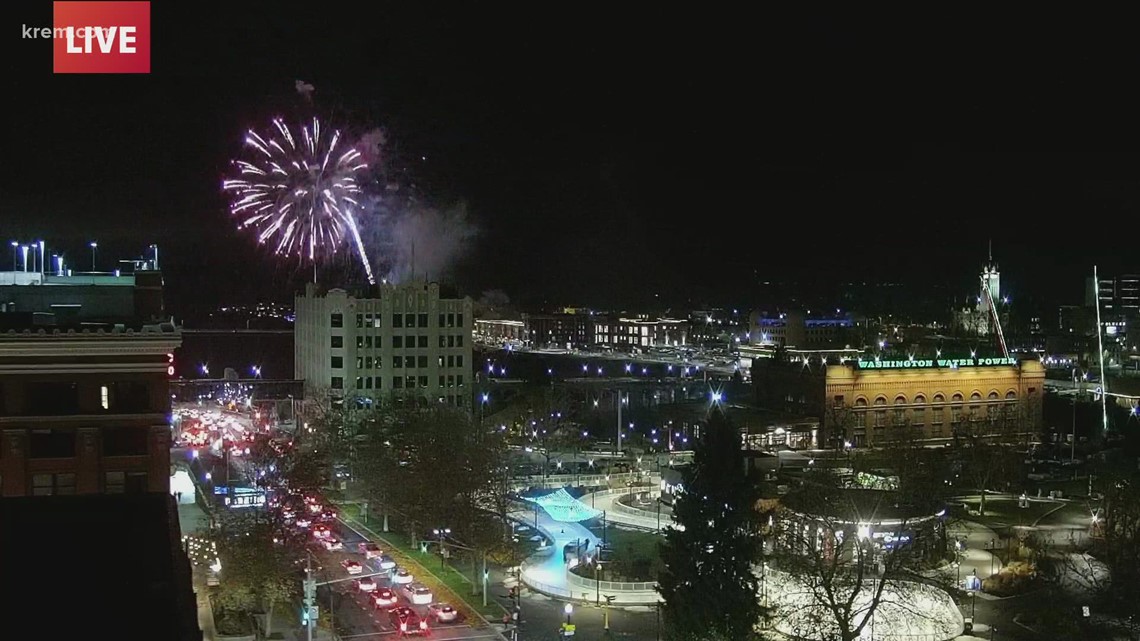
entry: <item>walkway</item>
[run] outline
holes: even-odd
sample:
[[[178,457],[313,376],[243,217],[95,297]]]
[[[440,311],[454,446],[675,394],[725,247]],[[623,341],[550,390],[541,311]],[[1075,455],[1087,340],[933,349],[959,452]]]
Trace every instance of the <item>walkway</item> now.
[[[607,521],[611,523],[627,525],[641,529],[647,529],[654,532],[670,527],[676,527],[668,517],[663,513],[660,520],[660,529],[658,526],[659,522],[655,511],[650,517],[647,510],[639,510],[626,506],[615,506],[616,499],[622,495],[623,491],[616,491],[612,495],[603,491],[584,495],[578,500],[600,511],[604,511]],[[638,514],[634,512],[644,512],[645,515]]]
[[[206,569],[199,567],[193,567],[193,586],[197,606],[199,627],[203,634],[203,641],[215,641],[217,637],[212,609],[206,584]],[[183,496],[183,502],[178,505],[178,511],[180,527],[183,536],[204,533],[208,527],[209,519],[197,503]]]
[[[527,559],[523,567],[523,582],[535,591],[559,598],[578,601],[584,599],[575,599],[568,578],[569,569],[563,554],[566,545],[584,541],[586,550],[595,550],[600,539],[581,523],[564,523],[556,521],[541,508],[537,513],[533,510],[512,512],[510,517],[519,523],[538,529],[552,544],[546,546],[546,551],[540,551]],[[654,590],[622,592],[617,602],[624,605],[633,604],[656,604],[660,597]]]
[[[992,545],[998,544],[999,538],[993,530],[981,524],[970,521],[959,521],[949,525],[947,534],[951,540],[964,540],[964,545],[958,556],[960,567],[956,569],[951,566],[944,566],[943,573],[954,573],[956,582],[973,575],[983,579],[1001,571],[1003,564],[990,550]],[[988,598],[984,593],[979,593],[981,598]]]

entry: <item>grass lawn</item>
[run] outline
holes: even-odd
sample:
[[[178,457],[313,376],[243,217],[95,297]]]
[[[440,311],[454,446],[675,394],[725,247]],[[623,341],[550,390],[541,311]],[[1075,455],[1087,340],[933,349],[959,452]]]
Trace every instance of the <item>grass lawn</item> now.
[[[506,611],[489,596],[486,608],[482,604],[482,595],[471,595],[473,586],[470,579],[450,565],[441,568],[440,558],[437,554],[421,552],[418,547],[413,550],[406,535],[395,531],[384,533],[379,531],[380,523],[374,516],[366,524],[358,519],[359,509],[356,505],[338,506],[342,519],[385,548],[399,565],[408,569],[418,581],[431,589],[437,600],[449,602],[463,613],[467,620],[473,624],[479,623],[479,618],[472,616],[472,612],[478,612],[491,621],[498,621]],[[396,529],[390,518],[389,529]],[[469,565],[470,561],[460,562]]]
[[[658,534],[634,530],[624,529],[611,525],[606,528],[604,538],[608,546],[612,550],[608,564],[604,564],[605,580],[635,582],[655,580],[663,567],[657,546],[664,539]],[[600,524],[589,528],[597,536],[603,539],[603,532]]]

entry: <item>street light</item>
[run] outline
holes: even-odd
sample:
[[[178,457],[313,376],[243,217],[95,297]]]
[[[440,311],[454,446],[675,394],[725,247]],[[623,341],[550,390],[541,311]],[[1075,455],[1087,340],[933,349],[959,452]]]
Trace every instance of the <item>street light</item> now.
[[[569,625],[571,624],[571,617],[573,610],[573,606],[571,603],[567,602],[564,607],[564,611],[566,615],[567,619],[566,623]]]
[[[13,272],[18,271],[19,255],[19,246],[20,246],[18,241],[11,241],[11,245],[13,249]]]
[[[443,538],[451,533],[450,528],[443,528],[441,529],[434,529],[433,533],[437,536],[439,544],[441,557],[441,568],[445,566],[444,545]]]
[[[92,256],[92,264],[91,271],[94,272],[96,271],[96,251],[98,246],[97,242],[91,242],[90,245]]]

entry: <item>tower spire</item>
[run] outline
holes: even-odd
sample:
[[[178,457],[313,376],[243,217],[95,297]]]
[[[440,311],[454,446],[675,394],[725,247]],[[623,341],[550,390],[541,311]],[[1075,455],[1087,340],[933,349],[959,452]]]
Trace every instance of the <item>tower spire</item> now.
[[[988,262],[991,263],[993,262],[992,255],[992,238],[989,239],[988,254]]]

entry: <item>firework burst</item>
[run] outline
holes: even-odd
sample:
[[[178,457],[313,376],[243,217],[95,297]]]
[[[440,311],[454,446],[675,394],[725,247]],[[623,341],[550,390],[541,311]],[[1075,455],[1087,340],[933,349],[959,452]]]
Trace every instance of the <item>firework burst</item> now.
[[[315,264],[326,259],[347,245],[358,253],[370,283],[375,282],[359,231],[356,216],[362,194],[360,175],[367,167],[359,151],[342,140],[341,131],[326,131],[316,117],[308,126],[302,126],[296,137],[283,120],[275,119],[269,135],[263,136],[252,130],[248,131],[244,141],[250,159],[232,161],[237,177],[223,181],[222,190],[231,195],[230,212],[238,221],[239,230],[254,230],[259,243],[273,246],[275,254],[307,260]]]

